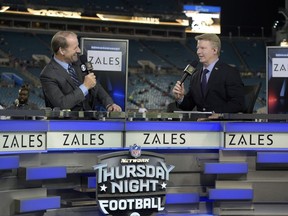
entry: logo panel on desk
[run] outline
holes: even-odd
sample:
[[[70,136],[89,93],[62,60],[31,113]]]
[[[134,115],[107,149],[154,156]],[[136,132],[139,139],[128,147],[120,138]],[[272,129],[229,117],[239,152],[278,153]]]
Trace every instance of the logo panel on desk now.
[[[112,215],[130,216],[143,215],[151,215],[156,212],[163,211],[165,207],[166,188],[169,180],[170,173],[174,167],[173,165],[167,165],[162,155],[150,152],[142,152],[141,147],[136,144],[129,147],[129,152],[126,151],[108,154],[99,156],[98,164],[93,167],[96,172],[97,185],[96,183],[96,197],[98,205],[103,214]]]

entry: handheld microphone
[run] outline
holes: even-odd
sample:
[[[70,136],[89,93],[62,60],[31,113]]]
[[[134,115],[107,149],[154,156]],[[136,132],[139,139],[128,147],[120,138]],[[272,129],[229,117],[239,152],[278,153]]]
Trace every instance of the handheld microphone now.
[[[181,79],[180,82],[181,84],[185,81],[187,77],[192,75],[196,70],[197,64],[198,66],[198,61],[194,60],[191,64],[188,64],[184,70],[184,74],[183,74]]]
[[[93,68],[92,63],[87,61],[87,56],[84,54],[79,56],[80,60],[81,63],[80,68],[83,74],[84,72],[86,77],[86,74],[93,73]],[[95,89],[95,85],[94,87],[91,89]]]
[[[89,63],[87,60],[87,56],[84,54],[82,55],[80,55],[80,60],[81,64],[80,67],[82,72],[85,73],[91,73],[93,71],[93,67],[90,61]]]
[[[16,107],[19,107],[20,101],[19,103],[19,99],[15,99],[14,104]]]

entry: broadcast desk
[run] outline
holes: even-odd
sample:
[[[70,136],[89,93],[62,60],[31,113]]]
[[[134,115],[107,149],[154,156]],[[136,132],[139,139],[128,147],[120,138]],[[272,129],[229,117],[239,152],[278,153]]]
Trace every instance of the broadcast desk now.
[[[2,215],[16,215],[20,214],[39,215],[39,212],[45,212],[45,215],[79,215],[84,214],[98,215],[95,210],[96,206],[95,195],[95,174],[92,167],[97,163],[97,157],[107,153],[119,151],[129,151],[130,146],[136,144],[141,146],[142,151],[156,152],[164,155],[166,163],[174,166],[167,189],[165,212],[161,212],[157,215],[191,215],[195,214],[218,215],[267,215],[285,215],[288,211],[288,130],[287,115],[222,114],[215,118],[209,119],[210,115],[189,114],[171,113],[154,113],[149,114],[129,113],[112,113],[53,111],[42,110],[36,111],[21,111],[1,110],[0,133],[0,162],[1,176],[0,203]],[[194,121],[199,118],[203,121]]]

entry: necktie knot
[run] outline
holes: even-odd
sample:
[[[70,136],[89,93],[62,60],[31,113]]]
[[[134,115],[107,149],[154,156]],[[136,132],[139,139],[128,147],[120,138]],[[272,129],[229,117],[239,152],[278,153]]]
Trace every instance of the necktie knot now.
[[[204,69],[203,72],[204,76],[205,75],[210,71],[208,69]]]

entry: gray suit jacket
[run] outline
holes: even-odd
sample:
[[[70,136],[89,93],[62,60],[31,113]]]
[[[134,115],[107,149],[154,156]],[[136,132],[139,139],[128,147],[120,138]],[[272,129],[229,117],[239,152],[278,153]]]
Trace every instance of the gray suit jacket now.
[[[46,106],[52,108],[58,107],[61,109],[69,109],[73,111],[88,110],[94,110],[95,106],[101,104],[105,107],[108,105],[113,103],[113,100],[100,84],[101,83],[97,83],[93,89],[89,90],[89,94],[85,97],[80,88],[75,86],[73,81],[67,71],[52,58],[51,60],[42,71],[40,77],[41,82]],[[86,74],[82,74],[80,67],[80,62],[76,62],[73,66],[78,76],[79,81],[83,84],[83,78]]]

